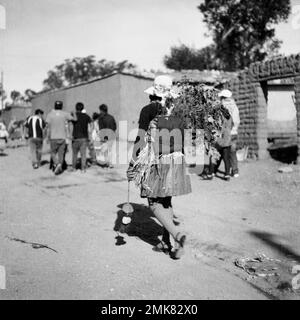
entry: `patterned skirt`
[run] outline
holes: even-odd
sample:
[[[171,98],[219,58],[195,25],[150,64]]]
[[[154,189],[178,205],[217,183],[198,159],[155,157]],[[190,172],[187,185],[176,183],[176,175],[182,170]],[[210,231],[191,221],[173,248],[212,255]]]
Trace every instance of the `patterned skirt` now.
[[[156,198],[160,198],[176,196],[182,195],[186,194],[191,193],[191,184],[190,177],[186,171],[186,165],[183,153],[178,152],[170,154],[161,156],[156,164],[151,165],[150,173],[146,176],[148,177],[143,181],[141,189],[141,197]]]

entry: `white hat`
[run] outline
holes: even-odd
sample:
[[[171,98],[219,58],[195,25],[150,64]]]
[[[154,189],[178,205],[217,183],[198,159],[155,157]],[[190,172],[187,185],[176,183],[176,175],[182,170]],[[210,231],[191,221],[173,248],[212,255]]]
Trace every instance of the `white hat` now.
[[[160,97],[166,97],[170,95],[171,96],[175,97],[175,93],[172,90],[172,84],[173,82],[171,77],[167,75],[160,75],[155,78],[153,86],[150,87],[143,92],[147,93],[149,95],[154,95]]]
[[[226,89],[224,90],[222,90],[218,95],[219,97],[230,98],[232,97],[232,92],[230,90]]]

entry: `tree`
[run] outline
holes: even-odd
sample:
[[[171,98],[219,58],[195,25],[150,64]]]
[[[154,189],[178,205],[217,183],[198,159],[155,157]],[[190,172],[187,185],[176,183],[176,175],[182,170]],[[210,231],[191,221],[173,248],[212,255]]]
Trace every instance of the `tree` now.
[[[10,97],[14,105],[28,105],[32,99],[33,99],[36,94],[36,92],[31,89],[26,89],[23,95],[22,93],[16,90],[11,91]]]
[[[26,89],[24,93],[24,99],[26,102],[30,102],[34,97],[37,93],[31,89]]]
[[[207,24],[215,42],[216,57],[220,62],[220,68],[224,70],[233,71],[247,67],[251,62],[264,60],[269,54],[278,52],[281,42],[275,36],[275,30],[274,25],[280,22],[287,20],[291,9],[290,0],[206,0],[197,8],[204,14],[204,20]]]
[[[164,58],[164,63],[167,68],[179,71],[183,70],[192,69],[205,70],[209,70],[214,69],[218,67],[218,62],[215,58],[215,50],[214,45],[209,46],[198,50],[187,46],[183,44],[179,46],[175,46],[171,47],[171,52],[169,56],[167,54]]]
[[[6,93],[3,87],[2,83],[0,83],[0,101],[3,100],[7,99],[6,98]]]
[[[52,70],[48,71],[48,76],[43,82],[44,88],[45,90],[58,89],[67,86],[90,80],[97,77],[101,77],[110,74],[115,71],[133,70],[137,67],[126,60],[118,63],[112,61],[108,61],[103,59],[97,62],[95,56],[91,55],[86,57],[76,57],[72,59],[66,59],[62,64],[58,65]]]
[[[12,91],[11,92],[10,97],[11,99],[14,103],[21,99],[22,96],[20,92],[15,90],[14,90]]]

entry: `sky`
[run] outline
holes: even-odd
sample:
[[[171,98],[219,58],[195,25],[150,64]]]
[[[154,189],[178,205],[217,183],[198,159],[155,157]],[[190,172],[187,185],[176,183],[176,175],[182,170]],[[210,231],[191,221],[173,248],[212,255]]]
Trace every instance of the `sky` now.
[[[42,89],[42,82],[46,77],[48,71],[68,58],[93,54],[99,59],[105,59],[119,62],[126,59],[144,69],[164,69],[163,62],[163,57],[170,52],[170,47],[182,43],[199,48],[206,46],[212,42],[211,37],[204,35],[209,32],[202,20],[202,16],[197,7],[203,0],[0,0],[0,4],[6,7],[6,30],[0,30],[0,67],[4,72],[4,85],[7,92],[15,89],[22,92],[28,88],[38,91]],[[296,13],[292,14],[288,22],[277,26],[277,37],[284,41],[280,52],[287,54],[300,52],[300,0],[292,0],[292,4]]]

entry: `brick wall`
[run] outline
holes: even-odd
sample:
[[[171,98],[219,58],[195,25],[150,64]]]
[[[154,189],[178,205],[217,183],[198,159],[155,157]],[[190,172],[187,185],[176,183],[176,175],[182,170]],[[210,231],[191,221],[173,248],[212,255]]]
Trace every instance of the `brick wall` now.
[[[252,82],[246,70],[239,73],[238,78],[232,81],[229,85],[230,90],[233,92],[233,96],[239,109],[241,120],[238,135],[238,148],[245,146],[249,146],[249,158],[263,158],[267,155],[262,150],[266,149],[267,137],[267,107],[264,95],[261,86],[259,82]]]
[[[267,149],[268,143],[267,144],[268,133],[267,114],[266,89],[267,81],[260,82],[256,82],[249,76],[248,69],[239,73],[238,78],[229,83],[229,89],[233,92],[233,96],[239,109],[241,121],[238,134],[238,148],[245,146],[249,146],[249,157],[256,159],[263,159],[269,156]],[[300,76],[295,78],[295,94],[297,102],[298,144],[298,150],[300,150]]]
[[[300,163],[299,156],[300,158],[300,76],[296,77],[295,78],[295,98],[296,102],[297,118],[297,135],[298,153],[298,163]]]
[[[267,80],[276,79],[295,76],[295,92],[297,115],[297,133],[298,153],[300,157],[300,66],[300,54],[287,57],[280,57],[273,60],[260,63],[252,63],[249,68],[244,70],[239,73],[237,78],[228,83],[229,89],[233,92],[233,96],[239,109],[241,120],[238,135],[238,148],[245,146],[249,146],[249,157],[262,159],[268,157],[267,146],[268,131],[267,120],[267,104],[266,100],[267,90]]]

